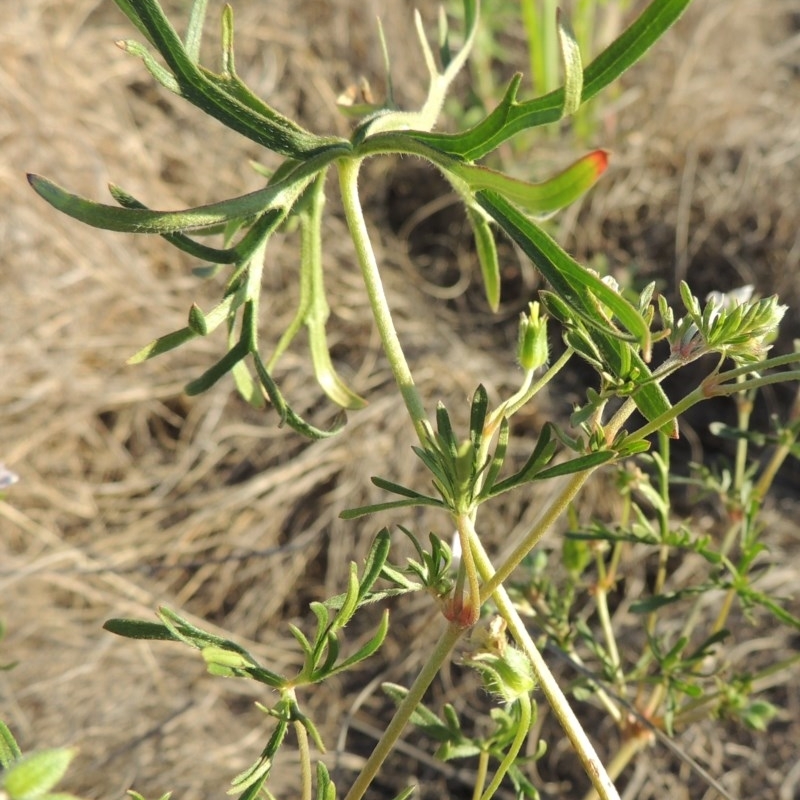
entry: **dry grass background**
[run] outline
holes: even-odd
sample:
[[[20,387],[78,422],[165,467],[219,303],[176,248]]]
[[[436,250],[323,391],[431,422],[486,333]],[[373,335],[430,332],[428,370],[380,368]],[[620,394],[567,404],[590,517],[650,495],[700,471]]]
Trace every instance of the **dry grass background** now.
[[[71,744],[81,747],[69,788],[90,798],[120,797],[130,785],[149,795],[172,789],[181,800],[215,796],[259,752],[268,728],[250,687],[207,677],[197,657],[174,646],[121,641],[100,630],[108,616],[148,617],[161,602],[230,632],[281,670],[298,661],[284,622],[301,620],[309,600],[340,591],[349,559],[360,558],[380,520],[343,524],[337,510],[375,498],[367,478],[375,473],[414,482],[409,434],[370,326],[336,202],[329,203],[326,252],[335,316],[331,337],[344,373],[371,402],[338,438],[309,446],[240,402],[226,384],[199,398],[186,399],[180,389],[221,351],[216,338],[135,369],[123,365],[128,355],[156,335],[181,326],[192,300],[207,308],[216,289],[191,277],[191,263],[158,239],[104,233],[75,224],[38,201],[24,181],[24,171],[40,172],[85,195],[103,198],[110,180],[157,207],[177,207],[220,199],[258,186],[246,160],[262,153],[153,86],[140,64],[112,46],[132,31],[109,0],[30,0],[0,4],[0,342],[0,456],[22,479],[0,506],[0,618],[9,627],[0,662],[19,661],[18,668],[0,675],[0,712],[26,748]],[[800,172],[800,22],[792,0],[698,0],[695,7],[617,94],[596,142],[614,148],[614,165],[604,185],[562,222],[565,238],[584,257],[606,253],[611,270],[659,277],[667,290],[688,274],[697,293],[749,282],[800,309],[797,189]],[[384,17],[399,74],[419,76],[410,36],[410,2],[237,0],[239,68],[258,92],[317,130],[347,130],[332,108],[336,93],[360,75],[381,75],[372,19]],[[439,222],[416,245],[421,259],[409,260],[404,242],[387,231],[378,241],[401,330],[424,392],[462,407],[479,378],[495,392],[512,385],[515,311],[536,280],[508,256],[516,293],[496,324],[476,303],[474,287],[443,305],[429,279],[439,263],[468,277],[473,266],[456,224]],[[742,797],[797,798],[800,699],[796,674],[770,696],[784,710],[767,736],[706,728],[683,741]],[[407,637],[389,645],[372,671],[307,699],[330,743],[347,713],[350,735],[330,761],[345,769],[357,766],[381,721],[377,682],[410,674],[435,625],[424,601],[394,611]],[[402,215],[428,200],[408,167],[375,165],[370,170],[391,186],[365,185],[365,203],[374,222],[423,237]],[[797,584],[796,480],[772,509],[773,589],[789,595]],[[656,753],[636,769],[625,797],[712,797],[701,784]],[[293,240],[270,248],[264,335],[281,331],[295,297]],[[321,424],[330,421],[300,349],[288,356],[281,379],[286,394]],[[431,767],[412,745],[400,766],[424,784],[426,797],[459,796],[458,775]],[[544,774],[551,796],[579,796],[574,764],[556,740]],[[506,533],[535,515],[535,497],[491,510],[487,530]],[[770,629],[762,629],[752,649],[781,653],[793,643]],[[401,101],[418,104],[422,91],[414,78],[398,86]],[[291,763],[276,774],[277,789],[292,787]],[[796,310],[787,321],[787,339],[800,333]],[[421,517],[408,521],[421,531],[442,522]],[[354,687],[365,688],[355,710],[345,698]],[[453,676],[446,676],[439,693],[452,690]],[[541,406],[525,422],[536,427]],[[563,414],[563,397],[549,401]]]

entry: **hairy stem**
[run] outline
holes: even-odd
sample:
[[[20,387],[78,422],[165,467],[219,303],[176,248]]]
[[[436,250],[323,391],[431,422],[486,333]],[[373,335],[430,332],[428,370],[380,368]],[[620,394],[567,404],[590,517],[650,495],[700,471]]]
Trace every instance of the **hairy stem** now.
[[[419,439],[425,445],[427,420],[421,397],[415,385],[395,328],[386,296],[358,194],[358,176],[361,159],[343,158],[337,162],[341,193],[345,214],[373,314],[387,359]]]

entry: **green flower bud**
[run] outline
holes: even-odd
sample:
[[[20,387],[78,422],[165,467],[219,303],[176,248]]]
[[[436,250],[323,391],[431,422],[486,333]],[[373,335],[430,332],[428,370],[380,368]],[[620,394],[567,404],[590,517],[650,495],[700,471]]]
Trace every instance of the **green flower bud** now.
[[[501,652],[480,652],[465,660],[467,664],[475,669],[480,673],[487,691],[510,703],[522,696],[531,693],[535,687],[535,681],[530,662],[523,652],[511,646],[504,646]]]
[[[521,314],[520,320],[517,357],[520,364],[525,371],[532,371],[546,365],[548,358],[547,323],[547,317],[540,314],[540,307],[538,302],[531,302],[527,314]]]
[[[504,621],[498,617],[491,621],[488,632],[478,631],[475,641],[480,641],[482,649],[473,655],[464,659],[465,663],[480,673],[485,690],[510,704],[524,695],[531,693],[536,687],[531,663],[522,651],[510,646],[506,638]]]

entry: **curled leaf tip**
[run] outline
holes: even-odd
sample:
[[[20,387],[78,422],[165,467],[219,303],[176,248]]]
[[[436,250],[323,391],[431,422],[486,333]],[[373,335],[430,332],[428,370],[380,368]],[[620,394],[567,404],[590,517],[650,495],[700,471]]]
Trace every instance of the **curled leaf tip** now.
[[[603,174],[607,168],[610,158],[610,151],[603,149],[597,149],[590,154],[589,156],[595,167],[597,176]]]

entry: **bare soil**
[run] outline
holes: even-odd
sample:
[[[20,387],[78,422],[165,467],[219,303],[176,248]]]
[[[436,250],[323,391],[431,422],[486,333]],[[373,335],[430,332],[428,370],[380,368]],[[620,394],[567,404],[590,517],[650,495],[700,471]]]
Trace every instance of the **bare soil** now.
[[[43,204],[26,184],[25,171],[39,172],[86,196],[106,199],[109,180],[155,207],[178,208],[221,199],[259,187],[248,161],[268,156],[153,84],[143,67],[112,44],[135,33],[110,0],[28,0],[0,5],[0,366],[0,459],[21,476],[0,506],[0,619],[7,628],[0,659],[18,666],[0,674],[0,713],[26,749],[70,745],[81,749],[65,787],[88,798],[120,797],[132,786],[149,797],[170,790],[182,800],[221,796],[232,777],[254,760],[269,734],[269,721],[252,703],[264,697],[255,686],[208,677],[199,658],[175,645],[123,641],[101,630],[108,617],[150,618],[162,603],[235,638],[279,671],[294,669],[299,655],[285,623],[305,624],[308,602],[341,592],[350,561],[362,557],[379,525],[402,523],[447,535],[434,516],[342,522],[339,510],[379,498],[368,477],[379,474],[408,485],[418,481],[409,428],[376,343],[339,207],[329,202],[325,253],[333,310],[331,337],[337,365],[370,405],[352,416],[343,435],[311,445],[277,426],[273,415],[248,408],[225,381],[201,397],[187,398],[181,387],[219,357],[223,343],[213,337],[139,367],[127,367],[125,359],[160,333],[182,327],[192,301],[209,308],[219,287],[192,277],[193,263],[159,239],[101,232],[75,223]],[[572,251],[638,283],[654,279],[674,298],[678,280],[688,279],[697,295],[752,282],[761,294],[778,293],[791,308],[777,352],[800,335],[800,248],[797,189],[800,179],[800,24],[794,0],[697,0],[684,19],[609,99],[592,144],[613,150],[612,167],[595,192],[560,218],[558,233]],[[369,164],[364,195],[402,337],[424,395],[462,410],[479,379],[496,395],[514,385],[516,314],[538,286],[537,276],[509,247],[504,253],[507,296],[497,318],[485,309],[463,220],[450,203],[433,208],[435,176],[407,161]],[[338,92],[364,74],[380,91],[382,66],[373,20],[379,12],[389,35],[400,104],[416,106],[424,96],[408,1],[236,0],[238,68],[257,92],[316,131],[348,132],[334,105]],[[393,607],[397,638],[362,672],[305,699],[330,747],[329,761],[341,789],[375,743],[390,710],[378,683],[411,676],[439,626],[435,610],[421,597]],[[765,694],[781,711],[764,735],[711,722],[685,732],[677,741],[741,799],[788,800],[800,797],[800,689],[796,672],[779,675]],[[800,475],[795,465],[784,474],[768,513],[769,587],[798,615]],[[389,797],[412,780],[425,798],[470,797],[471,768],[433,762],[429,743],[412,734],[371,795]],[[621,781],[626,800],[712,798],[718,795],[658,746],[647,752]],[[289,234],[270,247],[264,336],[278,336],[297,301],[295,239]],[[581,797],[587,782],[544,707],[541,730],[550,752],[537,767],[544,797]],[[335,414],[321,399],[302,346],[287,355],[279,379],[287,396],[321,425]],[[490,544],[505,542],[535,517],[539,498],[531,495],[491,509],[486,523]],[[798,640],[761,616],[748,642],[755,667],[796,653]],[[578,371],[522,420],[533,434],[549,413],[566,417],[582,386]],[[456,665],[436,685],[430,704],[457,700],[466,710],[485,701]],[[708,413],[686,422],[687,458],[715,457],[715,446],[704,433]],[[604,756],[614,754],[615,732],[596,711],[580,709]],[[520,163],[544,169],[569,157],[551,140]],[[275,770],[275,796],[294,796],[297,776],[291,759]],[[759,418],[786,407],[789,392],[768,393]],[[609,492],[598,483],[594,497],[601,512]],[[209,29],[208,58],[213,64],[216,31]],[[354,643],[370,633],[367,624],[351,633]],[[423,14],[432,25],[436,11],[424,3]],[[170,2],[179,18],[187,3]]]

